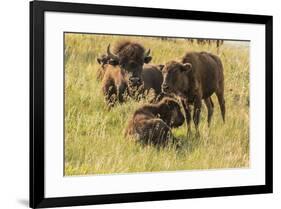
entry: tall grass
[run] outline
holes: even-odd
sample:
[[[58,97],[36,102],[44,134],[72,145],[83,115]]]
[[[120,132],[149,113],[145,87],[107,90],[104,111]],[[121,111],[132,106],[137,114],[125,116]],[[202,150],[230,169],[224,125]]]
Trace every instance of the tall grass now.
[[[201,115],[200,130],[200,138],[195,137],[194,125],[192,135],[187,136],[185,124],[177,129],[173,130],[175,136],[181,139],[182,148],[178,149],[170,146],[159,150],[152,146],[144,146],[124,137],[123,131],[134,110],[147,101],[138,101],[130,100],[109,110],[105,103],[101,88],[101,83],[96,80],[96,73],[99,66],[96,60],[97,56],[105,52],[109,42],[113,45],[119,40],[125,38],[140,42],[147,48],[151,48],[153,59],[152,63],[161,64],[173,59],[178,59],[183,56],[186,51],[207,51],[217,54],[216,45],[200,45],[190,43],[183,39],[162,40],[157,38],[80,34],[65,34],[65,158],[65,175],[85,175],[115,173],[163,171],[198,169],[239,168],[249,166],[249,47],[245,45],[238,45],[225,43],[220,50],[219,54],[224,66],[225,84],[226,118],[225,125],[222,121],[216,96],[212,95],[215,106],[211,127],[207,127],[206,109],[204,105]]]

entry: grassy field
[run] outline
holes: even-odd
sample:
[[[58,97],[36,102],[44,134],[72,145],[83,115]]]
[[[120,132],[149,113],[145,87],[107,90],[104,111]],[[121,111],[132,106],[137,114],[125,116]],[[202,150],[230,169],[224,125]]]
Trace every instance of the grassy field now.
[[[171,146],[159,150],[152,146],[144,146],[124,137],[123,132],[129,118],[135,109],[147,101],[138,102],[131,100],[108,111],[101,89],[101,83],[96,80],[96,73],[99,66],[96,60],[97,56],[105,52],[108,44],[114,45],[118,40],[126,38],[140,42],[147,48],[151,48],[152,58],[152,63],[163,64],[169,60],[181,58],[187,50],[202,51],[207,51],[217,54],[216,45],[202,45],[192,44],[183,39],[169,40],[162,40],[155,38],[112,36],[72,34],[65,34],[65,168],[65,175],[84,175],[137,172],[164,171],[199,169],[238,168],[249,166],[249,49],[247,44],[224,43],[218,54],[221,58],[224,66],[226,111],[226,124],[222,122],[219,107],[216,96],[212,95],[215,106],[211,127],[207,127],[206,108],[203,104],[200,126],[200,138],[196,138],[194,125],[192,123],[192,134],[187,137],[185,124],[179,128],[173,130],[174,135],[181,139],[182,146],[179,150]]]

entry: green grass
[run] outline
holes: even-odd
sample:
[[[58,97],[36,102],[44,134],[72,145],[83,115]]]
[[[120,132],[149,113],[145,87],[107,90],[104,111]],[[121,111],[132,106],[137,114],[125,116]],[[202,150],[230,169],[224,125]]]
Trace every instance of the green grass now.
[[[136,108],[147,101],[136,102],[132,100],[108,110],[101,89],[101,83],[96,80],[96,73],[99,66],[96,60],[97,56],[105,52],[108,43],[114,44],[118,40],[126,38],[138,41],[151,50],[153,58],[152,63],[161,64],[173,59],[179,59],[187,50],[202,51],[209,51],[217,55],[216,45],[203,45],[191,44],[182,39],[172,40],[162,40],[154,38],[72,34],[65,34],[65,175],[83,175],[136,172],[165,171],[199,169],[238,168],[249,167],[249,47],[242,45],[237,46],[225,43],[219,53],[224,66],[226,111],[226,123],[222,123],[219,107],[216,96],[212,95],[215,106],[211,127],[207,127],[206,109],[204,104],[201,115],[200,130],[200,138],[195,137],[195,129],[192,123],[192,135],[186,136],[186,124],[177,129],[173,130],[174,135],[181,139],[182,148],[178,149],[170,146],[159,150],[152,146],[143,146],[130,139],[124,137],[123,132],[128,120]]]

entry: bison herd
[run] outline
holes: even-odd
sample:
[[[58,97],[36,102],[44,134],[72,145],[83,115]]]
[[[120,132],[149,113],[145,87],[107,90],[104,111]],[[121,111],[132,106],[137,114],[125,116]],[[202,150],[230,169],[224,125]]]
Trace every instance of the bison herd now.
[[[109,107],[113,107],[117,102],[122,103],[126,101],[126,97],[131,97],[135,99],[146,97],[148,91],[152,91],[154,95],[153,99],[148,103],[135,110],[131,119],[125,131],[126,135],[132,135],[141,142],[146,144],[161,145],[165,145],[170,141],[174,141],[175,139],[171,132],[171,128],[180,127],[186,119],[188,133],[190,133],[191,109],[193,105],[193,119],[197,134],[199,133],[198,128],[202,104],[203,99],[208,111],[208,125],[210,125],[214,107],[211,96],[214,92],[217,96],[223,120],[225,120],[224,81],[223,66],[219,57],[213,54],[205,52],[187,52],[180,61],[168,61],[165,65],[159,64],[149,64],[152,58],[150,49],[146,50],[141,44],[130,41],[121,41],[115,45],[113,51],[109,43],[105,54],[101,55],[97,60],[100,65],[96,78],[102,81],[102,90],[104,94],[106,102]],[[180,102],[184,110],[185,118],[182,112]]]

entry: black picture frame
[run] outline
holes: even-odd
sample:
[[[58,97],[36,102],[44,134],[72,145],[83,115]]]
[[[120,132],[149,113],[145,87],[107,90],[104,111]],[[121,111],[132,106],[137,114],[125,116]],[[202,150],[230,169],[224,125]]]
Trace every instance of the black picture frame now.
[[[273,17],[271,16],[208,12],[147,8],[100,5],[73,3],[34,1],[30,3],[30,207],[34,208],[84,205],[148,201],[165,200],[222,196],[245,195],[252,194],[273,193],[273,105],[273,34]],[[265,80],[266,82],[266,99],[265,103],[266,107],[266,121],[265,134],[266,144],[265,149],[266,157],[266,161],[265,185],[200,189],[149,192],[118,194],[67,197],[45,198],[44,191],[44,123],[44,105],[45,103],[44,96],[44,14],[47,11],[95,14],[128,16],[149,17],[196,20],[232,22],[242,23],[265,24],[266,50],[265,64],[266,74]]]

